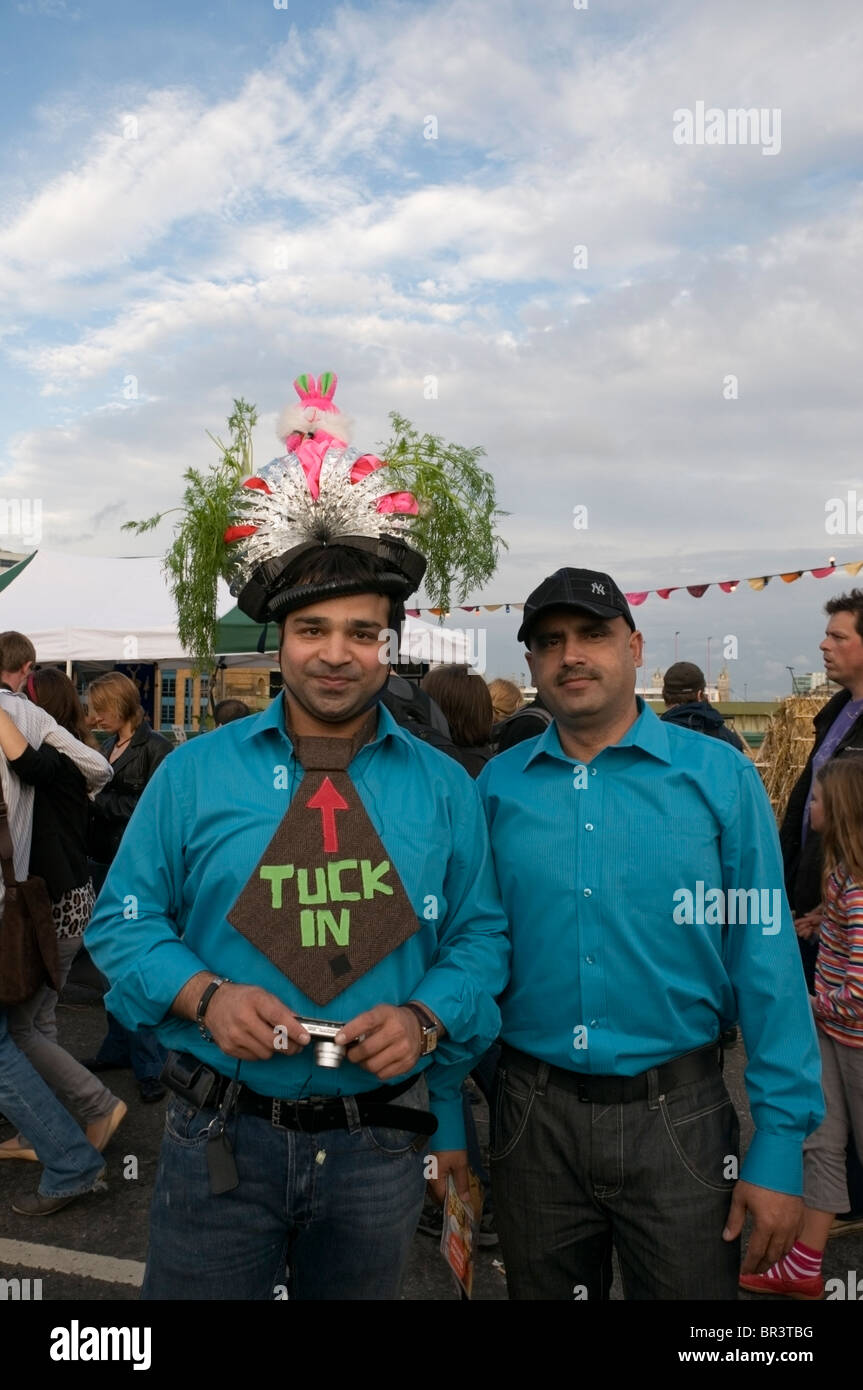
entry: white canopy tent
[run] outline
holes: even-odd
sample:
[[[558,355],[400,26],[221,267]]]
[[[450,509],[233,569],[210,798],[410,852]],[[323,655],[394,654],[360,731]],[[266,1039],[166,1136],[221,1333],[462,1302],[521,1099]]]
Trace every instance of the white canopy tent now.
[[[178,640],[174,605],[164,576],[161,557],[99,557],[41,550],[3,577],[7,581],[0,591],[0,629],[24,632],[35,645],[38,662],[116,662],[189,660]],[[220,583],[218,609],[219,617],[235,605],[226,585]]]
[[[157,662],[164,667],[191,661],[178,641],[174,605],[164,576],[161,557],[103,557],[39,550],[0,578],[0,630],[12,629],[25,633],[35,645],[38,662]],[[428,664],[473,662],[467,633],[407,617],[400,648],[401,661]],[[226,667],[272,667],[278,663],[274,652],[229,654],[221,658]],[[218,583],[217,616],[224,617],[236,604],[225,583]]]

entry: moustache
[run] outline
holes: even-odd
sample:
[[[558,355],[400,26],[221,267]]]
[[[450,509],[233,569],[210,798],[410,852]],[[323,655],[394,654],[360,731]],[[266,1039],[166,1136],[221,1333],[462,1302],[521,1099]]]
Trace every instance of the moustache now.
[[[599,673],[582,668],[575,668],[563,672],[556,680],[556,684],[562,684],[574,679],[600,679]]]

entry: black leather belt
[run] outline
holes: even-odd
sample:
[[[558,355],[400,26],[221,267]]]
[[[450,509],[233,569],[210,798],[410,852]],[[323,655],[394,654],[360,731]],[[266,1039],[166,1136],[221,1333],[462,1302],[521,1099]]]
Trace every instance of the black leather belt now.
[[[649,1092],[649,1077],[654,1076],[656,1085],[661,1093],[706,1077],[721,1069],[721,1046],[717,1041],[658,1066],[633,1076],[587,1075],[548,1064],[550,1084],[573,1093],[581,1102],[609,1105],[647,1099]],[[504,1067],[509,1063],[534,1076],[543,1062],[503,1042],[501,1063]]]
[[[402,1130],[419,1135],[432,1135],[437,1129],[438,1121],[430,1112],[392,1104],[393,1100],[414,1085],[417,1078],[412,1076],[394,1085],[385,1085],[351,1097],[298,1100],[262,1096],[243,1085],[233,1108],[238,1112],[266,1119],[275,1127],[307,1133],[349,1128],[350,1118],[344,1099],[355,1100],[361,1124]],[[207,1098],[206,1108],[218,1109],[230,1082],[227,1077],[219,1076],[215,1088]]]

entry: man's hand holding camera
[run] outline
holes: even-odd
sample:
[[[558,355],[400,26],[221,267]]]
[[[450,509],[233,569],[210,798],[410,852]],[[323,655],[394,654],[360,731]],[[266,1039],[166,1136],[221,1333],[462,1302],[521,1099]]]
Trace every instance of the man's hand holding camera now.
[[[388,1005],[379,1005],[344,1024],[335,1042],[349,1044],[347,1056],[350,1061],[371,1072],[384,1082],[411,1071],[422,1054],[422,1027],[415,1013],[410,1008]]]
[[[310,1040],[310,1036],[296,1015],[273,994],[259,987],[225,982],[214,991],[206,1009],[205,1024],[217,1046],[227,1055],[244,1060],[267,1060],[276,1050],[287,1055],[296,1055]],[[194,1021],[202,994],[214,977],[205,972],[192,977],[177,996],[172,1007],[174,1013]]]

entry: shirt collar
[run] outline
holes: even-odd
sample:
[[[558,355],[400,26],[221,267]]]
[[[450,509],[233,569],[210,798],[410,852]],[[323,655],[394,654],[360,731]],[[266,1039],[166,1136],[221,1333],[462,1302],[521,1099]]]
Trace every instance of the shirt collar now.
[[[244,742],[261,736],[271,729],[276,729],[290,744],[291,740],[285,726],[283,691],[280,691],[267,708],[258,715],[248,716],[242,721],[244,728],[239,739]],[[372,747],[388,738],[392,738],[405,743],[412,743],[414,736],[398,724],[384,703],[378,702],[378,724],[376,736],[364,747]]]
[[[635,696],[639,715],[614,747],[632,746],[661,761],[671,764],[668,728],[645,703],[641,697]],[[537,759],[545,755],[573,764],[573,757],[565,753],[561,746],[556,722],[552,721],[542,735],[535,741],[531,741],[530,751],[524,762],[524,771]]]

